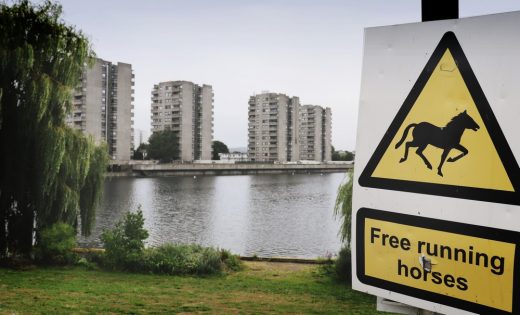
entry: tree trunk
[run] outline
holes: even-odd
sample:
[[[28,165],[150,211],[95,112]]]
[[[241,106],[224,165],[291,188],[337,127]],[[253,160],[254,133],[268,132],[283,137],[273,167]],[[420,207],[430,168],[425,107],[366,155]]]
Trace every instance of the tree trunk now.
[[[10,255],[20,255],[29,258],[32,251],[33,237],[33,223],[34,217],[32,209],[26,205],[18,204],[16,213],[8,217],[7,224],[8,233],[7,234],[7,249]]]
[[[7,216],[9,212],[10,208],[10,198],[8,192],[4,191],[0,191],[0,259],[7,257],[8,242],[7,241]]]
[[[6,257],[7,253],[7,249],[6,228],[5,211],[2,205],[0,205],[0,260],[1,260]]]
[[[33,240],[34,222],[34,212],[32,206],[25,204],[23,206],[20,223],[20,231],[18,243],[19,245],[19,253],[24,256],[29,258],[32,251]]]

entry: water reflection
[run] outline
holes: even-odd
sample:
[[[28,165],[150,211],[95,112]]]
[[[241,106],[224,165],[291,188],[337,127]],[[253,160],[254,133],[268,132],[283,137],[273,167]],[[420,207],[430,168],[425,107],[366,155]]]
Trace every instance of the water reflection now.
[[[338,186],[344,178],[344,174],[330,174],[230,176],[169,177],[147,178],[117,178],[107,179],[103,203],[98,211],[96,225],[91,236],[87,238],[80,238],[80,244],[87,246],[101,246],[99,237],[103,229],[110,228],[128,211],[135,211],[140,205],[146,218],[145,225],[150,234],[148,245],[158,245],[166,242],[195,243],[226,248],[243,255],[305,257],[314,257],[323,256],[328,252],[338,252],[340,244],[337,234],[339,223],[333,220],[332,210]]]

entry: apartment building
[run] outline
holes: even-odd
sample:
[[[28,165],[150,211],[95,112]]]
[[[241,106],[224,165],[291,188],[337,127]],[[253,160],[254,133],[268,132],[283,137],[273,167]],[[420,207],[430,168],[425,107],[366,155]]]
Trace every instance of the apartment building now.
[[[332,109],[314,105],[302,105],[300,111],[299,124],[300,122],[299,132],[300,160],[331,161],[331,110]]]
[[[298,97],[290,97],[284,94],[264,92],[250,97],[248,111],[249,116],[248,133],[248,155],[251,161],[264,162],[272,162],[276,161],[283,162],[299,160],[298,129],[298,123],[300,102]]]
[[[116,64],[97,58],[93,66],[84,70],[80,83],[73,93],[73,111],[65,118],[68,125],[94,137],[95,141],[107,143],[110,157],[115,160],[124,161],[130,160],[133,149],[133,111],[134,75],[130,64],[120,62]]]
[[[151,109],[152,133],[164,130],[173,130],[178,134],[180,157],[181,161],[207,160],[211,160],[212,154],[213,128],[213,91],[212,86],[205,84],[201,86],[187,81],[169,81],[156,84],[153,88],[151,98],[152,102]]]

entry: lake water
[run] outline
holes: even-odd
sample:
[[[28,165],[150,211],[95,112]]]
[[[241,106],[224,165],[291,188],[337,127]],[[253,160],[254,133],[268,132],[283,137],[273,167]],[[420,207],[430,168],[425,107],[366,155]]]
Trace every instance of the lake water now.
[[[101,246],[99,237],[104,229],[111,228],[122,218],[127,211],[135,211],[140,205],[145,218],[145,226],[149,232],[148,245],[159,245],[167,242],[180,243],[194,243],[228,249],[235,253],[246,256],[315,258],[338,252],[341,245],[338,235],[340,222],[334,219],[333,210],[337,189],[346,176],[342,173],[322,174],[228,176],[166,177],[144,178],[107,178],[103,200],[97,212],[95,227],[91,236],[87,238],[80,237],[79,241],[81,246]]]

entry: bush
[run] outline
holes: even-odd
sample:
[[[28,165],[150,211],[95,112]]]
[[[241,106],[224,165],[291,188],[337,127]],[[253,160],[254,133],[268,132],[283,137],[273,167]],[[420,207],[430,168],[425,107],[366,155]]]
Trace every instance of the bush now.
[[[215,249],[210,247],[204,247],[194,244],[189,245],[175,244],[166,244],[158,247],[146,249],[144,253],[143,262],[141,266],[141,271],[157,274],[180,275],[190,274],[193,275],[217,274],[225,270],[239,270],[241,267],[241,262],[236,255],[232,255],[228,251]]]
[[[351,252],[349,248],[345,246],[340,251],[336,260],[334,264],[335,269],[335,273],[337,277],[340,281],[345,281],[350,282],[352,278]]]
[[[38,243],[35,249],[35,257],[37,261],[46,264],[73,264],[77,259],[77,255],[71,251],[76,245],[76,230],[71,226],[64,223],[56,223],[51,226],[42,230]]]
[[[129,213],[116,225],[114,229],[103,232],[101,239],[104,243],[105,251],[104,256],[95,256],[98,265],[117,270],[146,273],[176,275],[182,275],[189,274],[193,275],[216,274],[226,270],[238,270],[243,266],[237,255],[233,255],[228,251],[194,245],[168,244],[151,248],[144,248],[144,242],[149,233],[144,228],[144,218],[140,209],[135,213]]]
[[[99,268],[97,264],[92,261],[91,261],[84,257],[81,257],[76,263],[77,266],[79,266],[83,267],[88,270],[96,270]]]
[[[93,268],[87,268],[90,269],[94,269],[97,267],[103,267],[105,266],[106,256],[104,251],[94,250],[91,249],[81,253],[80,256],[86,260]]]
[[[233,271],[238,271],[243,269],[243,264],[239,256],[233,254],[229,251],[221,248],[220,252],[220,256],[225,268],[228,270]]]
[[[320,271],[324,274],[331,277],[340,282],[345,283],[350,283],[352,278],[351,261],[351,253],[350,249],[346,247],[342,247],[336,259],[332,259],[332,257],[328,257],[324,259],[320,265]]]
[[[137,271],[141,263],[144,250],[144,242],[148,236],[148,232],[144,227],[144,218],[140,207],[136,213],[127,213],[124,219],[117,223],[114,229],[105,231],[102,234],[101,239],[106,250],[103,264],[108,268],[131,271]]]

